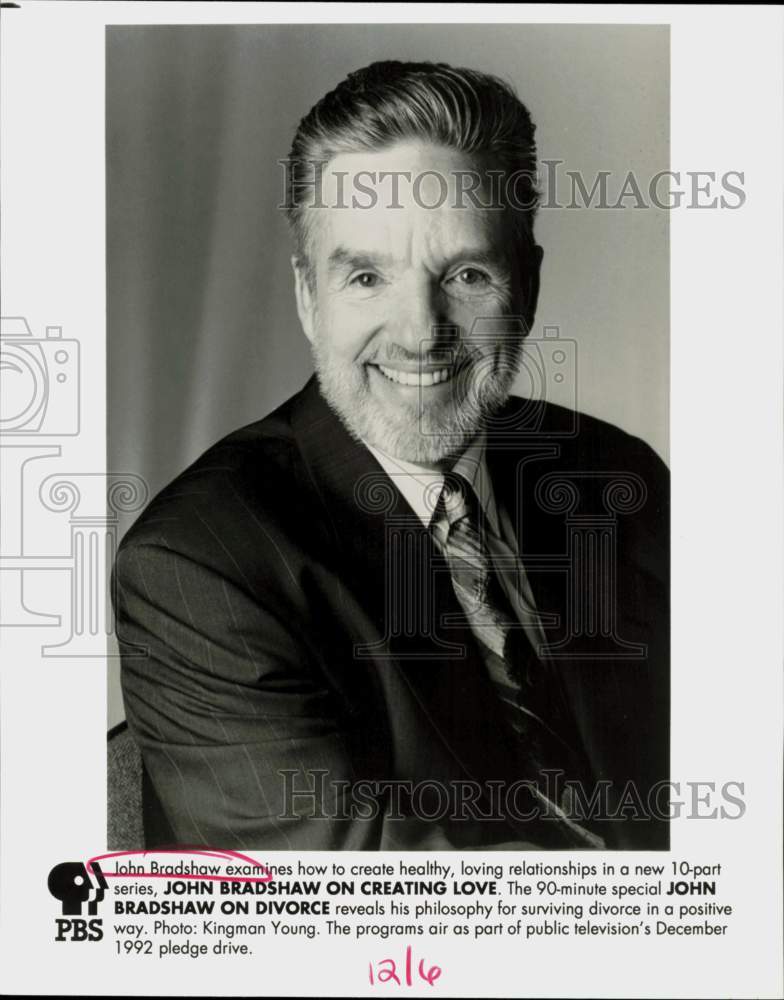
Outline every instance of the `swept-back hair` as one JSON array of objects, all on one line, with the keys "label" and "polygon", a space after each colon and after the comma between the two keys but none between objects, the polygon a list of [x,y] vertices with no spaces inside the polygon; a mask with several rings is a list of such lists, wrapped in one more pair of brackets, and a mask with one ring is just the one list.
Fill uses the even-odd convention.
[{"label": "swept-back hair", "polygon": [[509,85],[493,75],[469,69],[452,67],[444,63],[379,61],[349,74],[335,89],[325,95],[304,117],[297,128],[288,160],[286,212],[300,257],[307,260],[306,198],[314,190],[314,173],[339,153],[380,150],[400,140],[420,139],[466,153],[475,158],[478,166],[515,177],[515,206],[505,205],[513,214],[516,233],[523,246],[533,245],[533,222],[537,206],[535,128],[528,110]]}]

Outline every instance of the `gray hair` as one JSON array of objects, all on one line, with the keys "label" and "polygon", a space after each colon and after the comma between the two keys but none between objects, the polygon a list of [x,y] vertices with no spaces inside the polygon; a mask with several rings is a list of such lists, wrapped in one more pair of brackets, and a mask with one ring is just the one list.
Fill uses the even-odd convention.
[{"label": "gray hair", "polygon": [[528,110],[507,83],[492,75],[469,69],[452,67],[444,63],[379,61],[349,74],[336,88],[324,96],[299,123],[287,163],[286,213],[300,258],[307,261],[307,231],[304,206],[306,193],[313,190],[315,172],[339,153],[380,150],[400,140],[421,139],[470,154],[505,175],[515,175],[515,206],[505,205],[513,214],[517,239],[524,248],[533,246],[533,222],[539,198],[535,185],[536,165],[535,127]]}]

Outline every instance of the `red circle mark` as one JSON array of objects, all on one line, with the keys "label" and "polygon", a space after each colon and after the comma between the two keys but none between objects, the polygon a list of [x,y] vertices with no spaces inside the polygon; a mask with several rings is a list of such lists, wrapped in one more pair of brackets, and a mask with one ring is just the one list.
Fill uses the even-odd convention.
[{"label": "red circle mark", "polygon": [[94,874],[93,863],[116,857],[141,856],[152,854],[192,855],[216,858],[223,860],[231,859],[245,862],[265,873],[261,876],[237,876],[202,874],[193,874],[173,875],[162,873],[134,873],[102,872],[105,878],[164,878],[171,881],[186,880],[198,880],[261,883],[272,882],[273,875],[258,861],[238,852],[220,849],[199,850],[186,848],[178,849],[156,849],[113,852],[92,857],[87,861],[86,866],[89,873]]}]

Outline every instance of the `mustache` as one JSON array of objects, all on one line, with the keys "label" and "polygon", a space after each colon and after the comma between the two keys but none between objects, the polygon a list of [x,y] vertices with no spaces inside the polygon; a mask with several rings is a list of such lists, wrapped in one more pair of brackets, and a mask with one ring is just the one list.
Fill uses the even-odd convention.
[{"label": "mustache", "polygon": [[460,367],[487,355],[487,344],[482,351],[482,345],[462,343],[442,347],[428,348],[426,352],[413,351],[393,342],[376,351],[372,355],[364,359],[365,363],[388,364],[399,362],[426,367]]}]

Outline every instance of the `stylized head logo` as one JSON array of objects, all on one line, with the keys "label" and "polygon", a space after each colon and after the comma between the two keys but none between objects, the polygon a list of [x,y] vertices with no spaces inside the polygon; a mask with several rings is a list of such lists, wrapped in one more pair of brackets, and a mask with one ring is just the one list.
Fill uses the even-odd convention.
[{"label": "stylized head logo", "polygon": [[91,862],[96,884],[93,883],[83,862],[64,862],[53,867],[48,876],[48,887],[51,894],[62,903],[62,916],[81,916],[83,911],[83,903],[88,902],[88,915],[97,914],[97,905],[103,898],[108,885],[98,863]]}]

